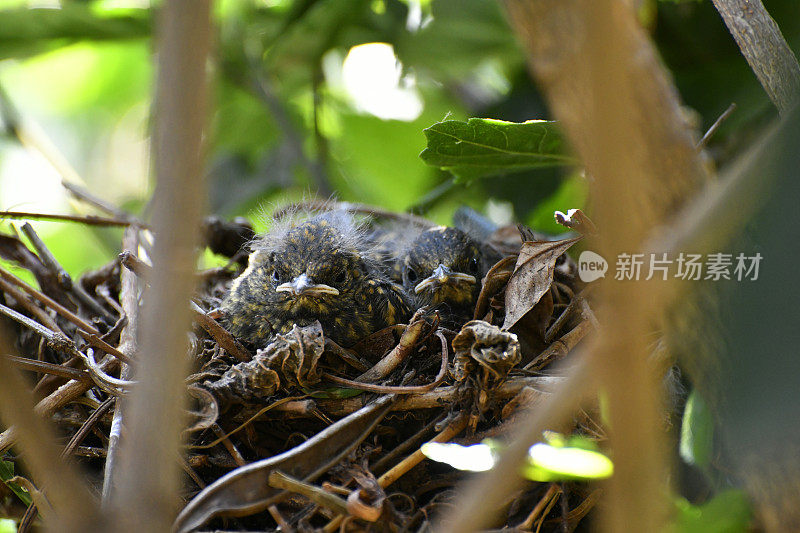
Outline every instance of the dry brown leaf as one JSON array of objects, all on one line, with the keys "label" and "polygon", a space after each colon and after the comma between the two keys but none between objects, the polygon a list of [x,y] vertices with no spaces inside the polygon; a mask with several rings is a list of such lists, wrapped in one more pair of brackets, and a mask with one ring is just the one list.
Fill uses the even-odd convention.
[{"label": "dry brown leaf", "polygon": [[583,237],[556,241],[530,241],[523,243],[516,264],[514,271],[506,287],[505,296],[506,314],[502,330],[506,330],[510,328],[538,303],[541,298],[549,289],[553,279],[555,265],[557,258]]}]

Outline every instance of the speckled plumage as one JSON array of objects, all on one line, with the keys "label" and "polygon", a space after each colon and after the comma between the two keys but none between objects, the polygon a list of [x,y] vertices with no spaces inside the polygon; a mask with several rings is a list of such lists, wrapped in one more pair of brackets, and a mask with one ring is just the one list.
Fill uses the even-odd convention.
[{"label": "speckled plumage", "polygon": [[499,258],[458,228],[439,226],[422,232],[410,245],[401,258],[403,285],[407,292],[415,297],[417,307],[428,305],[440,311],[451,325],[460,325],[463,321],[471,319],[481,287],[481,279],[493,262]]},{"label": "speckled plumage", "polygon": [[304,222],[273,231],[255,242],[248,267],[234,282],[222,305],[225,324],[233,335],[255,347],[262,347],[272,340],[275,334],[288,332],[295,323],[303,327],[319,319],[326,336],[343,346],[350,346],[375,331],[408,319],[411,308],[402,288],[390,281],[373,262],[358,227],[348,215],[337,212],[318,215]]}]

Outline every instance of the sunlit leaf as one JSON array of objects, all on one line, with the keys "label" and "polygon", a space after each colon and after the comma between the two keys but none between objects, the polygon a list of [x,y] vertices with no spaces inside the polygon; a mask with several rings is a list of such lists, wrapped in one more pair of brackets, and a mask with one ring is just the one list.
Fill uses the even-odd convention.
[{"label": "sunlit leaf", "polygon": [[453,443],[436,443],[430,442],[423,445],[421,448],[422,453],[431,460],[448,464],[454,468],[464,471],[485,471],[491,469],[494,465],[495,461],[495,457],[490,446],[483,444],[477,444],[469,446],[464,446]]},{"label": "sunlit leaf", "polygon": [[[536,481],[551,481],[601,479],[609,477],[613,474],[613,464],[609,458],[595,450],[596,444],[588,439],[571,437],[567,439],[560,435],[551,433],[546,436],[549,443],[538,443],[530,448],[526,463],[523,467],[521,473],[524,477]],[[443,444],[437,443],[426,443],[421,450],[429,459],[448,464],[457,469],[465,471],[483,471],[491,469],[495,463],[497,454],[502,451],[502,446],[496,442],[487,440],[480,444],[465,446],[452,443]]]},{"label": "sunlit leaf", "polygon": [[523,475],[529,479],[536,481],[552,481],[574,479],[601,479],[609,477],[613,474],[613,464],[611,460],[600,452],[574,447],[558,447],[543,443],[538,443],[529,449],[529,461],[523,469]]},{"label": "sunlit leaf", "polygon": [[693,389],[687,401],[682,421],[680,447],[680,455],[685,462],[703,468],[709,466],[713,451],[713,428],[714,424],[712,415],[705,401],[697,391]]},{"label": "sunlit leaf", "polygon": [[16,533],[17,529],[16,523],[10,519],[0,518],[0,533]]},{"label": "sunlit leaf", "polygon": [[556,122],[539,120],[516,123],[490,119],[471,118],[467,122],[448,120],[437,123],[424,130],[428,147],[419,155],[426,163],[449,171],[462,181],[536,168],[575,164],[576,160],[567,153],[564,139]]},{"label": "sunlit leaf", "polygon": [[737,533],[750,531],[750,523],[752,516],[752,507],[743,491],[735,489],[731,489],[719,493],[709,501],[701,505],[693,505],[680,496],[674,500],[675,514],[674,520],[668,529],[669,533]]}]

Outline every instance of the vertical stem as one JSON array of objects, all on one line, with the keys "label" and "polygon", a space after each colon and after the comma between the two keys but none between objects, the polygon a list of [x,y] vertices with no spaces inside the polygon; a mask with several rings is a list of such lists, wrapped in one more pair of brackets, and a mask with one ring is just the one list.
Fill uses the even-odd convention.
[{"label": "vertical stem", "polygon": [[[127,322],[121,334],[119,350],[133,360],[138,353],[137,332],[139,321],[139,287],[137,275],[127,268],[121,268],[121,281],[120,300]],[[103,504],[108,505],[109,499],[121,482],[119,471],[119,446],[122,429],[122,413],[121,402],[117,402],[114,412],[109,437],[108,450],[105,463],[104,478],[102,493]],[[138,228],[128,227],[124,233],[122,246],[123,252],[137,253],[139,243],[138,234]],[[129,365],[123,364],[120,377],[126,380],[130,379],[131,369]]]},{"label": "vertical stem", "polygon": [[109,499],[119,531],[139,531],[143,516],[147,519],[148,531],[169,531],[177,508],[180,470],[176,458],[179,452],[179,432],[185,399],[184,378],[188,370],[187,333],[191,325],[188,302],[194,287],[194,271],[201,216],[206,198],[201,153],[206,101],[206,67],[210,38],[210,0],[166,0],[160,14],[154,164],[156,180],[153,202],[153,228],[155,236],[152,276],[145,290],[140,332],[141,347],[134,374],[138,384],[123,402],[122,414],[126,431],[120,444],[118,488],[113,486]]},{"label": "vertical stem", "polygon": [[[660,387],[647,349],[647,336],[662,303],[652,290],[656,287],[643,281],[617,282],[610,279],[599,287],[602,306],[597,314],[600,321],[600,348],[596,353],[602,388],[607,396],[609,409],[609,434],[615,462],[615,475],[610,479],[604,526],[606,531],[659,531],[666,520],[664,501],[666,492],[663,442],[667,436],[659,430]],[[593,166],[596,180],[593,195],[596,207],[595,220],[602,230],[596,241],[606,258],[613,263],[620,253],[638,250],[650,227],[659,222],[663,212],[656,197],[644,202],[642,193],[650,187],[663,187],[648,155],[660,146],[642,134],[642,126],[630,109],[641,110],[645,102],[636,97],[640,81],[630,75],[637,61],[636,22],[633,10],[617,0],[592,0],[584,2],[587,36],[588,83],[594,89],[587,124],[587,133],[594,138]]]}]

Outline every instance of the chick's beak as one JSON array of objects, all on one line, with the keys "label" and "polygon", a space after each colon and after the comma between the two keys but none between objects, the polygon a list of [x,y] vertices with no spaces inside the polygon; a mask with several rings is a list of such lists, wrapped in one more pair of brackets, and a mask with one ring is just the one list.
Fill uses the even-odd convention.
[{"label": "chick's beak", "polygon": [[440,286],[447,284],[457,285],[458,284],[473,284],[477,282],[477,279],[471,275],[453,271],[448,267],[440,263],[439,266],[433,271],[432,275],[428,277],[415,286],[414,292],[418,294],[425,290],[434,290]]},{"label": "chick's beak", "polygon": [[315,284],[312,279],[304,273],[294,278],[291,282],[284,283],[275,288],[277,292],[287,292],[294,296],[299,296],[303,295],[308,296],[335,295],[340,295],[339,290],[328,285],[322,284]]}]

